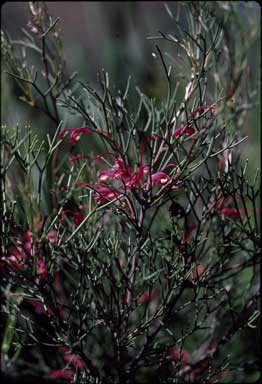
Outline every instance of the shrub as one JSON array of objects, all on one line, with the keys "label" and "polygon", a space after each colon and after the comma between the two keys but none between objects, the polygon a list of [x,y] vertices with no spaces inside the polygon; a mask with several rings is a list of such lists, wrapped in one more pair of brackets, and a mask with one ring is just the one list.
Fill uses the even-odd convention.
[{"label": "shrub", "polygon": [[[258,360],[255,350],[248,356],[243,337],[256,337],[259,312],[259,275],[258,264],[260,249],[258,204],[259,182],[258,171],[251,182],[246,176],[247,163],[242,163],[240,145],[247,137],[241,138],[242,114],[254,103],[251,93],[241,94],[241,79],[246,70],[244,59],[239,63],[230,35],[229,20],[233,22],[234,4],[214,3],[190,2],[181,6],[182,17],[188,17],[186,32],[178,25],[177,36],[160,32],[155,38],[182,59],[181,67],[169,65],[172,60],[156,43],[154,56],[162,66],[168,93],[162,100],[150,98],[137,88],[137,101],[129,96],[130,80],[124,92],[111,89],[108,74],[104,72],[99,76],[99,89],[67,76],[60,37],[59,21],[50,16],[44,3],[29,3],[31,16],[23,46],[40,54],[39,69],[32,69],[21,54],[20,47],[6,33],[2,34],[3,57],[7,72],[16,81],[21,93],[21,99],[40,114],[45,113],[54,127],[54,133],[40,140],[38,132],[29,126],[2,126],[2,191],[1,262],[3,306],[2,311],[2,371],[11,378],[23,378],[28,381],[84,383],[160,383],[240,381],[257,378]],[[81,122],[78,127],[64,126],[63,113],[77,115]],[[166,6],[169,16],[176,22],[174,13]]]}]

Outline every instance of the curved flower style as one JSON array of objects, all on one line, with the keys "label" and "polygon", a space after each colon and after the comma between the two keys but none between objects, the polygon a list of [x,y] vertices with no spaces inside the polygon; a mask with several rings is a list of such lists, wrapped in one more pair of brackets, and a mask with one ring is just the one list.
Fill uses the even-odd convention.
[{"label": "curved flower style", "polygon": [[[59,138],[61,139],[68,144],[71,144],[76,142],[80,140],[80,133],[88,134],[92,132],[90,128],[86,127],[83,127],[79,128],[64,128],[59,134]],[[70,140],[66,140],[65,138],[65,134],[68,132],[71,132],[70,136]]]},{"label": "curved flower style", "polygon": [[146,175],[147,175],[149,171],[149,165],[141,165],[138,170],[137,172],[133,173],[129,179],[127,180],[126,185],[126,186],[130,187],[135,186],[137,186],[143,178],[145,174]]},{"label": "curved flower style", "polygon": [[[88,127],[81,127],[77,128],[65,128],[59,132],[59,138],[68,144],[72,144],[75,143],[80,140],[80,134],[86,134],[95,133],[99,134],[108,138],[110,138],[113,136],[107,132],[100,129],[92,130]],[[71,132],[70,137],[70,139],[65,139],[65,134]]]},{"label": "curved flower style", "polygon": [[161,171],[158,172],[151,175],[152,182],[156,184],[157,185],[164,185],[172,181],[171,177],[166,174],[165,172]]},{"label": "curved flower style", "polygon": [[96,186],[95,191],[94,199],[99,202],[106,202],[112,200],[120,195],[119,193],[115,191],[110,188],[98,186]]},{"label": "curved flower style", "polygon": [[195,132],[195,130],[193,126],[191,125],[183,124],[183,125],[177,128],[174,133],[174,137],[180,137],[184,132],[186,136],[190,136],[194,134]]}]

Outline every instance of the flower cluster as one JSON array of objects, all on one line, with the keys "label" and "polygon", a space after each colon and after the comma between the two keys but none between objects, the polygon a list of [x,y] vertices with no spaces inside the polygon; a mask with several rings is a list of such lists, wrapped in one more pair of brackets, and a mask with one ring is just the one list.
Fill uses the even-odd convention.
[{"label": "flower cluster", "polygon": [[[94,157],[87,156],[80,154],[70,157],[68,161],[73,162],[87,158],[97,163],[97,164],[104,169],[98,174],[98,184],[88,186],[94,190],[94,199],[99,203],[104,203],[116,199],[120,202],[121,206],[125,206],[127,204],[126,197],[129,193],[133,193],[137,197],[140,192],[143,196],[148,195],[152,195],[152,189],[155,187],[165,187],[170,186],[170,190],[177,189],[175,185],[175,181],[177,178],[177,167],[174,163],[169,163],[162,168],[155,171],[155,161],[151,163],[146,163],[143,158],[145,147],[149,141],[156,139],[159,135],[152,135],[142,144],[139,153],[139,158],[140,162],[137,166],[135,170],[129,165],[126,156],[112,152],[103,152]],[[79,133],[80,128],[76,128],[71,130],[71,141],[75,139]],[[111,167],[107,167],[105,160],[106,155],[113,158],[113,163]],[[83,128],[81,128],[81,132],[90,133],[86,127],[83,132]],[[168,168],[172,168],[171,174],[166,173]],[[163,192],[164,188],[160,191]],[[66,129],[68,132],[69,128]]]},{"label": "flower cluster", "polygon": [[[16,240],[16,244],[11,245],[8,250],[8,255],[6,260],[7,266],[11,269],[15,271],[28,269],[29,265],[35,272],[35,276],[43,280],[47,278],[48,273],[45,261],[40,256],[38,250],[38,242],[33,240],[33,233],[29,230],[28,230],[18,236]],[[47,234],[46,239],[48,241],[51,243],[55,243],[57,239],[57,231],[52,231]],[[36,263],[33,263],[35,259]]]}]

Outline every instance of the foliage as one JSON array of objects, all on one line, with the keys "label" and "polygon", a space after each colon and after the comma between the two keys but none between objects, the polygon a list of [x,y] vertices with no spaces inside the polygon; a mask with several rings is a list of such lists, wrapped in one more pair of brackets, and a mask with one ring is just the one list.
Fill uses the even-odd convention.
[{"label": "foliage", "polygon": [[[138,101],[135,106],[129,101],[130,79],[124,92],[112,90],[107,72],[99,76],[99,90],[66,75],[58,22],[50,16],[45,3],[29,3],[31,19],[22,41],[13,41],[6,32],[2,32],[3,57],[8,73],[18,84],[22,93],[21,99],[31,107],[48,116],[54,127],[54,133],[43,140],[29,127],[2,127],[2,160],[1,174],[2,186],[1,261],[3,306],[1,366],[6,375],[34,380],[44,376],[47,382],[94,383],[150,383],[210,382],[257,380],[258,358],[255,351],[248,361],[245,348],[236,349],[233,344],[249,334],[256,335],[259,312],[259,283],[260,225],[258,211],[259,171],[250,182],[246,177],[247,163],[242,163],[238,149],[246,138],[240,136],[243,114],[255,105],[255,96],[249,88],[244,95],[241,91],[241,81],[247,70],[247,45],[239,55],[230,34],[230,23],[238,19],[234,3],[189,2],[180,4],[175,16],[167,5],[167,13],[178,25],[178,35],[161,33],[151,38],[156,41],[154,56],[161,64],[166,83],[166,93],[162,100],[153,100],[136,87]],[[64,127],[62,113],[76,114],[82,123],[80,127]],[[30,68],[28,50],[39,55],[39,69]],[[179,26],[180,18],[188,23],[185,31]]]}]

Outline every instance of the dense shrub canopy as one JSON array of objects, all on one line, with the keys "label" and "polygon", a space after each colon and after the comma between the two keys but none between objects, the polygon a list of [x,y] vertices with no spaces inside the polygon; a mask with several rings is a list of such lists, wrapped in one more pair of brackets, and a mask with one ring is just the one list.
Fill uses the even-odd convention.
[{"label": "dense shrub canopy", "polygon": [[[15,83],[21,100],[36,111],[39,117],[47,116],[53,131],[42,138],[36,127],[3,125],[1,139],[2,222],[1,226],[2,322],[2,371],[10,379],[52,382],[85,383],[198,383],[255,381],[258,377],[259,262],[260,244],[259,171],[248,177],[248,163],[241,157],[241,149],[248,138],[242,135],[246,111],[255,107],[255,94],[243,81],[248,71],[247,35],[232,36],[240,17],[233,2],[184,2],[165,7],[174,24],[175,34],[162,32],[151,38],[155,43],[153,56],[162,69],[165,91],[161,97],[151,98],[128,80],[125,90],[118,90],[110,85],[108,72],[102,70],[95,87],[85,83],[73,75],[68,75],[62,46],[60,21],[50,16],[45,3],[29,3],[30,19],[22,41],[13,40],[6,31],[2,31],[2,48],[5,71]],[[30,66],[30,51],[39,56],[38,67]],[[76,116],[79,125],[67,126],[67,116]],[[249,351],[248,339],[252,340],[253,351]]]}]

